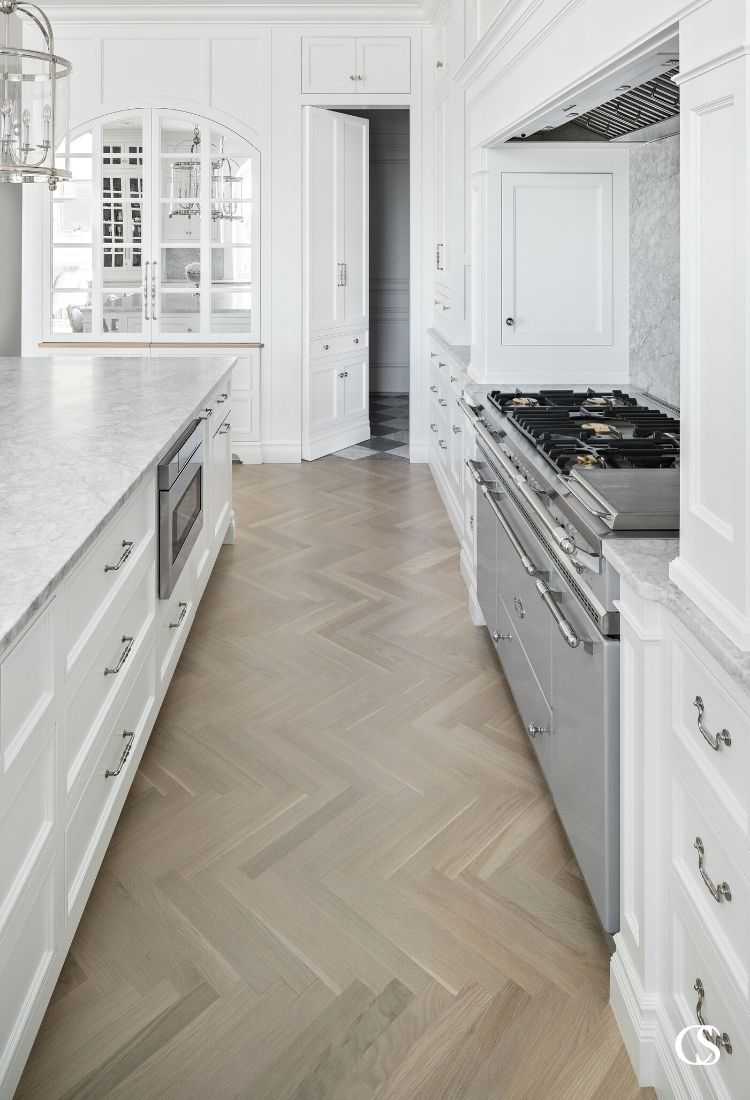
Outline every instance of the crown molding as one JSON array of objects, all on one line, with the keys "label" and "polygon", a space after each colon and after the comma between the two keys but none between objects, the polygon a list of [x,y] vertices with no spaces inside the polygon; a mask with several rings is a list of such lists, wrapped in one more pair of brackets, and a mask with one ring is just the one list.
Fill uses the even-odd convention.
[{"label": "crown molding", "polygon": [[48,0],[44,6],[53,24],[123,24],[142,23],[217,24],[225,23],[240,24],[252,23],[283,24],[384,23],[422,25],[429,24],[439,0],[423,0],[413,3],[396,0],[380,2],[349,0],[339,3],[308,4],[283,0],[261,3],[230,0],[213,4],[208,0],[188,0],[154,3],[137,0],[133,3],[106,3],[101,0],[80,0],[73,2]]}]

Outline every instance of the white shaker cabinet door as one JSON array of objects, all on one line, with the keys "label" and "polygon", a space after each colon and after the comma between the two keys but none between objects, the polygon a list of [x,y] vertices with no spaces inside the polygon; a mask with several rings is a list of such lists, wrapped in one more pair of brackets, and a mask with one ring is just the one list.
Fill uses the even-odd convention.
[{"label": "white shaker cabinet door", "polygon": [[342,257],[344,261],[344,308],[343,321],[346,326],[367,327],[369,308],[369,129],[367,121],[351,116],[339,115],[344,151],[344,165],[342,189],[344,234]]},{"label": "white shaker cabinet door", "polygon": [[343,399],[342,404],[342,418],[351,419],[360,419],[368,414],[369,408],[369,382],[368,355],[366,351],[358,357],[352,357],[339,365],[339,376],[343,373],[342,388]]},{"label": "white shaker cabinet door", "polygon": [[357,64],[356,69],[358,90],[363,93],[411,93],[411,41],[409,37],[392,37],[366,37],[356,39]]},{"label": "white shaker cabinet door", "polygon": [[542,172],[508,172],[502,174],[502,342],[504,346],[555,345],[608,345],[613,343],[613,179],[608,173]]},{"label": "white shaker cabinet door", "polygon": [[310,334],[326,331],[343,324],[345,307],[344,280],[345,247],[343,214],[345,199],[345,168],[342,125],[339,120],[344,116],[321,109],[310,109],[307,121],[307,216],[308,268],[306,274],[308,302],[308,324]]},{"label": "white shaker cabinet door", "polygon": [[337,93],[356,90],[357,60],[357,50],[355,37],[305,37],[302,41],[302,93]]}]

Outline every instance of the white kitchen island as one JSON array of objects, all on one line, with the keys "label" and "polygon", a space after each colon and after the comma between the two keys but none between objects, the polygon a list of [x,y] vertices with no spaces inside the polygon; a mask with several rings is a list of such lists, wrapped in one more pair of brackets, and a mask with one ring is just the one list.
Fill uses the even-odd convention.
[{"label": "white kitchen island", "polygon": [[[12,1097],[222,543],[233,539],[230,426],[232,357],[149,359],[0,359],[0,920],[0,1099]],[[203,420],[203,527],[170,598],[158,599],[158,510],[157,465],[186,430],[197,419]]]}]

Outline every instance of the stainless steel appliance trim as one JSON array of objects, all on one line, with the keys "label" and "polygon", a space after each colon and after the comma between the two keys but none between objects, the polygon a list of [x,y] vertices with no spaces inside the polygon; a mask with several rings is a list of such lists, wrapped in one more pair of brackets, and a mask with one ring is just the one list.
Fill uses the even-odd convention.
[{"label": "stainless steel appliance trim", "polygon": [[[158,473],[159,493],[159,599],[170,598],[180,575],[203,527],[205,506],[203,478],[203,426],[198,420],[183,436],[160,464]],[[181,500],[188,486],[196,476],[200,478],[200,509],[187,534],[177,557],[173,559],[172,546],[172,517],[175,505]],[[195,440],[200,440],[197,446],[193,446]],[[180,471],[174,476],[176,466]]]},{"label": "stainless steel appliance trim", "polygon": [[475,478],[480,489],[507,536],[513,548],[520,560],[525,572],[530,576],[538,576],[541,572],[526,553],[520,541],[502,513],[493,497],[491,490],[486,482]]},{"label": "stainless steel appliance trim", "polygon": [[[604,635],[619,635],[619,613],[608,610],[586,584],[578,578],[570,559],[561,555],[558,549],[546,536],[544,531],[524,505],[523,500],[514,492],[514,488],[495,470],[498,483],[526,521],[559,570],[569,588],[573,591],[589,618]],[[492,465],[488,457],[488,465]]]},{"label": "stainless steel appliance trim", "polygon": [[576,648],[580,645],[581,640],[558,607],[551,589],[544,581],[536,580],[536,587],[543,602],[552,615],[555,621],[560,633],[568,645],[572,648]]},{"label": "stainless steel appliance trim", "polygon": [[485,443],[508,476],[513,480],[526,503],[535,514],[559,548],[567,555],[572,555],[576,549],[575,542],[565,530],[553,520],[548,512],[529,488],[510,460],[498,446],[492,435],[482,421],[463,399],[459,399],[458,404],[473,422],[476,432]]},{"label": "stainless steel appliance trim", "polygon": [[585,494],[590,491],[581,483],[574,482],[571,478],[561,474],[560,479],[574,498],[592,515],[603,520],[613,519],[613,512],[604,510],[599,507],[593,507],[591,501],[593,500],[599,503],[594,496],[590,494],[587,500]]}]

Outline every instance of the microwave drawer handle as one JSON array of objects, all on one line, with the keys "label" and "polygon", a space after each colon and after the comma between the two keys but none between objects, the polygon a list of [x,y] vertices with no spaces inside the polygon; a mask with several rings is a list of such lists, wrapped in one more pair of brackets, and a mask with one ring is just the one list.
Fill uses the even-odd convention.
[{"label": "microwave drawer handle", "polygon": [[540,571],[526,553],[520,541],[498,506],[488,486],[482,485],[481,490],[521,562],[524,571],[530,576],[537,576]]},{"label": "microwave drawer handle", "polygon": [[574,498],[592,515],[603,520],[614,518],[612,513],[599,507],[592,505],[592,500],[597,504],[599,503],[587,487],[574,481],[571,477],[560,475],[560,479],[564,484]]},{"label": "microwave drawer handle", "polygon": [[577,648],[582,641],[560,610],[549,586],[545,581],[537,580],[535,585],[542,600],[552,615],[563,638],[571,648]]}]

